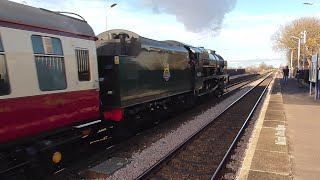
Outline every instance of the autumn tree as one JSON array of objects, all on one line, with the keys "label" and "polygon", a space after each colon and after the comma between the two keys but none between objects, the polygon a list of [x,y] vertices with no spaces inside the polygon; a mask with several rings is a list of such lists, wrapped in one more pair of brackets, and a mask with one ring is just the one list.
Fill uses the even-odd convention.
[{"label": "autumn tree", "polygon": [[[273,44],[273,50],[278,51],[286,52],[287,56],[288,64],[290,64],[291,54],[291,50],[294,50],[293,66],[297,66],[297,53],[298,45],[297,40],[290,36],[301,37],[301,32],[306,31],[307,35],[306,43],[305,45],[301,44],[300,63],[301,68],[304,56],[307,60],[305,66],[307,68],[311,61],[311,56],[319,51],[320,35],[320,19],[313,17],[304,17],[295,20],[285,25],[280,27],[276,33],[272,36]],[[302,43],[302,38],[301,41]]]}]

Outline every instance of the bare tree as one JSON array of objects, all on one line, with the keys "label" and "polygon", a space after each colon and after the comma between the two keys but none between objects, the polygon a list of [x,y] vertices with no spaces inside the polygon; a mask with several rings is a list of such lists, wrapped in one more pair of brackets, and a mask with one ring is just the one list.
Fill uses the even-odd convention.
[{"label": "bare tree", "polygon": [[287,56],[288,64],[290,64],[291,49],[294,49],[294,58],[293,65],[296,66],[297,64],[297,44],[296,40],[290,37],[293,36],[300,37],[300,33],[307,30],[307,41],[305,46],[301,45],[301,55],[300,60],[305,56],[307,62],[306,66],[310,65],[311,56],[317,52],[319,52],[320,34],[320,19],[313,17],[304,17],[295,20],[285,25],[280,27],[277,32],[276,31],[272,37],[273,43],[273,49],[276,51],[282,51],[287,52]]}]

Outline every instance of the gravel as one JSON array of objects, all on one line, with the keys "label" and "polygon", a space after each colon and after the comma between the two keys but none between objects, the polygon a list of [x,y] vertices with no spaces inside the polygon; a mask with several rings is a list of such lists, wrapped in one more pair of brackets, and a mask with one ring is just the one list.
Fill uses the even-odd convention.
[{"label": "gravel", "polygon": [[171,151],[179,144],[186,140],[190,136],[203,126],[207,124],[211,121],[227,108],[231,104],[249,90],[253,87],[261,82],[261,79],[252,83],[245,87],[219,104],[213,107],[199,115],[195,117],[190,121],[181,125],[180,127],[166,135],[165,137],[152,144],[148,147],[142,150],[139,150],[133,154],[131,158],[129,158],[133,160],[128,165],[121,169],[115,172],[109,179],[135,179],[141,174],[153,165]]}]

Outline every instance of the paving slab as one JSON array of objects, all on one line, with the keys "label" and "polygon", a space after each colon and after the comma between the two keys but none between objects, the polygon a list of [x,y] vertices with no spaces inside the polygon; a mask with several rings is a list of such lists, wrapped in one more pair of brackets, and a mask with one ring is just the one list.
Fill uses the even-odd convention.
[{"label": "paving slab", "polygon": [[265,119],[270,120],[279,120],[283,119],[284,120],[285,115],[283,111],[279,110],[267,110],[265,117]]},{"label": "paving slab", "polygon": [[256,170],[273,173],[278,173],[289,175],[290,173],[290,163],[289,156],[287,153],[283,153],[267,151],[263,150],[265,151],[256,150],[252,161],[251,168],[252,170]]},{"label": "paving slab", "polygon": [[280,95],[272,95],[270,99],[270,102],[277,102],[281,103],[282,102],[282,98],[280,97],[278,96]]},{"label": "paving slab", "polygon": [[268,107],[268,110],[275,110],[284,111],[284,107],[282,103],[270,103]]},{"label": "paving slab", "polygon": [[249,171],[248,180],[291,180],[292,178],[288,175],[279,174],[273,173],[264,172],[251,170]]},{"label": "paving slab", "polygon": [[276,128],[280,125],[285,125],[285,122],[282,120],[265,120],[263,123],[263,127]]},{"label": "paving slab", "polygon": [[274,101],[270,100],[269,102],[270,106],[277,105],[281,105],[284,104],[280,101],[278,101],[272,100]]},{"label": "paving slab", "polygon": [[[276,128],[262,128],[256,148],[256,150],[274,151],[281,152],[288,152],[288,147],[285,145],[287,144],[281,145],[277,144],[277,142],[282,140],[283,139],[278,139],[277,132]],[[283,137],[282,135],[281,137]]]}]

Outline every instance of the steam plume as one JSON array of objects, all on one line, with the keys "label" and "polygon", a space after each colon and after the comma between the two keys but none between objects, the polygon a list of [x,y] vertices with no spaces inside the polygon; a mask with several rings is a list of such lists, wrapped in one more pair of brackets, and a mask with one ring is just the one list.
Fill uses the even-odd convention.
[{"label": "steam plume", "polygon": [[236,4],[236,0],[140,0],[144,6],[151,7],[155,13],[166,13],[170,14],[175,15],[177,20],[183,23],[187,31],[198,32],[213,31],[218,32],[221,28],[223,22],[224,16],[234,8]]}]

